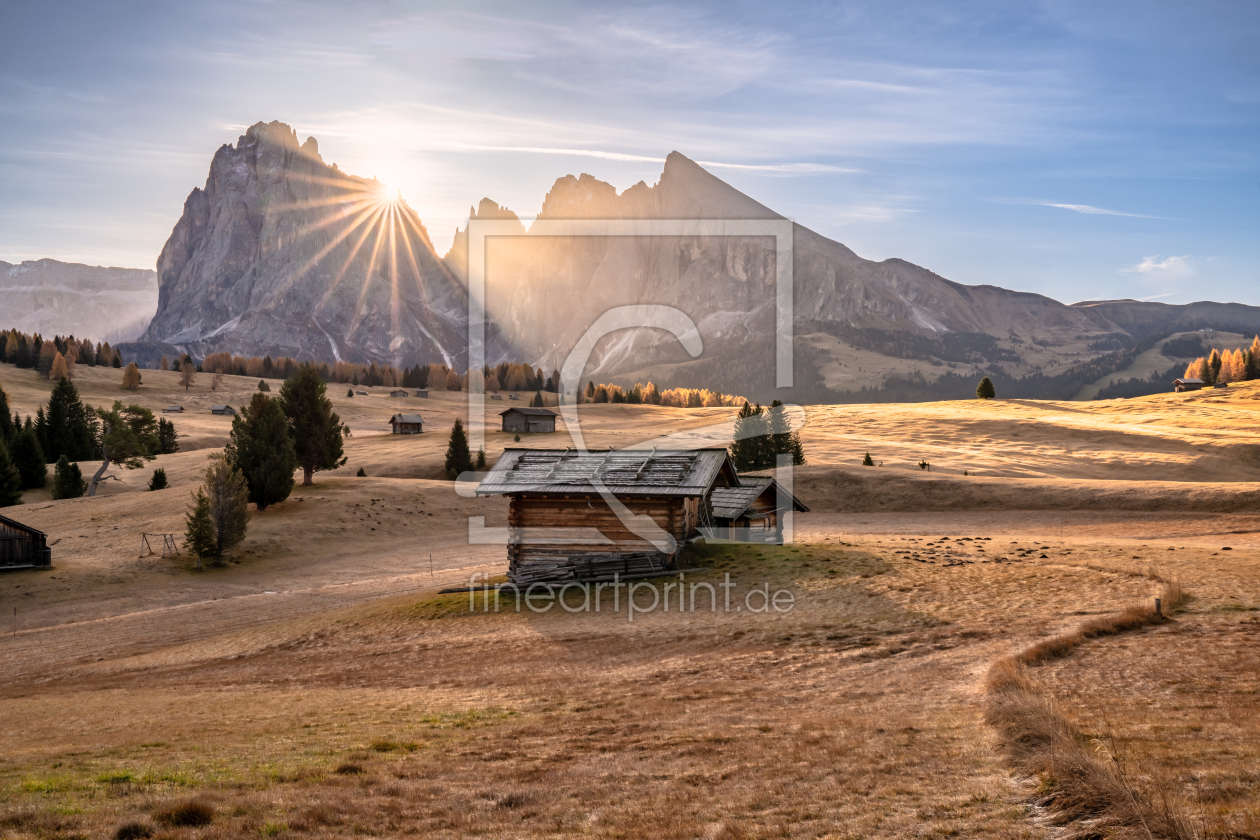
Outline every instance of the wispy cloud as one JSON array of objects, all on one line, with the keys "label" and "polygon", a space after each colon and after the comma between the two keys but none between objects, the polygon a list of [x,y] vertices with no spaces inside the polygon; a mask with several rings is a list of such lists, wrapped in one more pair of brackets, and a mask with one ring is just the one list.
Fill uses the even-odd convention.
[{"label": "wispy cloud", "polygon": [[1054,203],[1045,202],[1041,205],[1044,206],[1070,210],[1079,213],[1091,215],[1104,215],[1154,219],[1161,219],[1161,217],[1151,215],[1131,213],[1101,208],[1089,205]]},{"label": "wispy cloud", "polygon": [[[580,156],[619,161],[664,163],[666,158],[591,149],[578,149],[558,147],[496,146],[458,143],[438,144],[435,148],[470,151],[489,151],[568,156]],[[699,160],[695,161],[702,166],[740,170],[793,174],[816,174],[856,172],[860,170],[842,168],[818,163],[761,164],[746,164]]]},{"label": "wispy cloud", "polygon": [[1179,294],[1179,292],[1170,292],[1167,293],[1139,298],[1138,301],[1151,301],[1173,296]]},{"label": "wispy cloud", "polygon": [[1142,275],[1148,279],[1165,281],[1183,279],[1193,276],[1196,273],[1188,255],[1161,257],[1157,255],[1146,257],[1136,264],[1120,270],[1124,273]]}]

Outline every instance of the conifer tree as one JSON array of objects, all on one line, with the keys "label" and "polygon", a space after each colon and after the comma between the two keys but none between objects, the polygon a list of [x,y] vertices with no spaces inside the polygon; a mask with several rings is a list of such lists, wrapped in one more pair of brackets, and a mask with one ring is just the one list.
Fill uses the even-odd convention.
[{"label": "conifer tree", "polygon": [[1211,370],[1211,380],[1214,385],[1219,380],[1223,362],[1221,353],[1217,350],[1213,350],[1208,359],[1208,364]]},{"label": "conifer tree", "polygon": [[208,498],[210,517],[213,525],[217,549],[220,555],[243,540],[247,531],[249,492],[244,475],[221,452],[211,457],[205,476],[205,494]]},{"label": "conifer tree", "polygon": [[174,424],[170,421],[164,418],[159,418],[157,434],[158,442],[158,454],[172,454],[178,451],[177,433]]},{"label": "conifer tree", "polygon": [[96,440],[97,430],[96,416],[89,407],[82,403],[76,388],[69,379],[61,378],[54,388],[48,403],[45,457],[50,461],[57,461],[63,454],[71,461],[91,460],[99,455],[99,447]]},{"label": "conifer tree", "polygon": [[21,488],[25,490],[45,487],[47,480],[47,465],[33,425],[28,418],[20,433],[16,435],[10,452],[12,460],[19,472],[21,479]]},{"label": "conifer tree", "polygon": [[141,381],[141,375],[138,366],[133,362],[128,364],[124,371],[122,381],[122,387],[127,390],[134,391],[140,387]]},{"label": "conifer tree", "polygon": [[869,452],[867,452],[864,457],[861,465],[868,466],[876,466]]},{"label": "conifer tree", "polygon": [[261,511],[271,505],[285,500],[290,494],[294,485],[294,472],[298,466],[296,453],[287,419],[278,401],[256,391],[250,402],[233,421],[229,445],[225,451],[228,460],[242,472],[248,487],[248,498]]},{"label": "conifer tree", "polygon": [[775,464],[767,438],[769,427],[764,414],[764,409],[758,404],[755,408],[746,401],[737,416],[734,427],[734,439],[730,446],[731,457],[737,470],[743,472],[765,469]]},{"label": "conifer tree", "polygon": [[1255,336],[1247,354],[1247,379],[1252,380],[1260,379],[1260,336]]},{"label": "conifer tree", "polygon": [[169,486],[168,479],[166,474],[164,468],[158,467],[154,472],[148,485],[148,490],[153,491],[165,489]]},{"label": "conifer tree", "polygon": [[455,480],[461,473],[475,470],[466,433],[461,419],[457,417],[454,422],[448,443],[444,464],[449,480]]},{"label": "conifer tree", "polygon": [[315,366],[302,365],[282,386],[279,396],[280,405],[291,425],[293,441],[299,465],[303,471],[303,486],[312,485],[313,472],[339,468],[346,462],[343,452],[343,440],[348,432],[326,396],[326,385]]},{"label": "conifer tree", "polygon": [[7,446],[11,444],[15,433],[14,423],[10,413],[7,395],[1,387],[0,389],[0,443],[4,443]]},{"label": "conifer tree", "polygon": [[988,400],[996,398],[996,390],[994,385],[990,378],[986,376],[981,381],[977,387],[976,392],[978,398],[982,400]]},{"label": "conifer tree", "polygon": [[477,453],[475,467],[479,471],[486,469],[486,457],[484,447],[480,447]]},{"label": "conifer tree", "polygon": [[65,358],[61,352],[57,352],[53,358],[49,373],[49,378],[53,380],[68,379],[70,372],[68,365]]},{"label": "conifer tree", "polygon": [[22,500],[22,482],[20,473],[10,457],[8,449],[4,440],[0,440],[0,507],[6,507],[20,504]]},{"label": "conifer tree", "polygon": [[87,486],[77,463],[71,463],[63,453],[56,463],[54,473],[53,496],[55,500],[80,497],[84,495]]},{"label": "conifer tree", "polygon": [[219,556],[213,521],[211,517],[209,499],[203,487],[198,487],[194,494],[186,516],[185,548],[197,556],[197,568],[201,570],[203,559],[212,559]]},{"label": "conifer tree", "polygon": [[87,496],[94,496],[98,485],[110,464],[137,470],[144,462],[154,459],[159,446],[157,433],[158,423],[149,409],[136,405],[125,406],[117,400],[111,409],[95,409],[101,421],[101,447],[99,455],[103,462],[90,481]]}]

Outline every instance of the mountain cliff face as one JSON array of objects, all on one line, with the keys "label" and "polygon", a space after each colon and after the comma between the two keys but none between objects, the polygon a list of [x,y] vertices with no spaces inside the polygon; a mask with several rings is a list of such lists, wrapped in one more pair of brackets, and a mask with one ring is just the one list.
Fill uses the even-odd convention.
[{"label": "mountain cliff face", "polygon": [[0,260],[0,326],[48,336],[67,335],[114,343],[131,340],[143,332],[157,306],[157,285],[155,272],[151,270],[92,266],[42,259],[14,265]]},{"label": "mountain cliff face", "polygon": [[322,161],[314,137],[299,145],[295,132],[282,122],[252,125],[235,146],[225,145],[215,154],[204,189],[194,188],[157,262],[159,296],[157,312],[133,354],[142,358],[175,349],[201,356],[213,352],[401,364],[437,361],[459,366],[466,353],[466,299],[462,285],[437,257],[421,221],[405,203],[392,199],[377,182],[351,176]]}]

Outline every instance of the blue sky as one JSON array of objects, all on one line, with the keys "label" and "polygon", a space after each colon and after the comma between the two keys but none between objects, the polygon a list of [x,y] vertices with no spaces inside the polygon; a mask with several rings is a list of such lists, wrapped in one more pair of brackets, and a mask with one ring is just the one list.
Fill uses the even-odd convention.
[{"label": "blue sky", "polygon": [[470,206],[485,195],[531,217],[557,176],[587,172],[622,189],[640,180],[655,183],[665,154],[678,149],[755,199],[871,259],[902,257],[964,284],[990,283],[1071,301],[1112,297],[1260,302],[1260,4],[1253,2],[839,2],[698,4],[206,2],[2,3],[0,17],[0,260],[54,259],[151,268],[191,188],[203,185],[212,153],[255,121],[279,119],[318,139],[325,160],[398,186],[443,251]]}]

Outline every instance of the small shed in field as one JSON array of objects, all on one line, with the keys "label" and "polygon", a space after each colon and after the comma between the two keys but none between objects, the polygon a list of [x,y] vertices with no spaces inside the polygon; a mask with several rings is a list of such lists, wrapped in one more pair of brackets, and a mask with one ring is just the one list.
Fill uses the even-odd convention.
[{"label": "small shed in field", "polygon": [[232,406],[224,404],[225,405],[216,405],[211,407],[212,414],[218,415],[237,416],[237,411]]},{"label": "small shed in field", "polygon": [[502,432],[535,432],[546,433],[555,432],[556,412],[543,408],[526,408],[512,407],[501,413],[502,423]]},{"label": "small shed in field", "polygon": [[512,400],[519,400],[519,395],[515,393],[513,393],[509,395],[509,399]]},{"label": "small shed in field", "polygon": [[[710,496],[715,488],[738,485],[737,475],[725,448],[670,451],[650,450],[616,450],[589,452],[508,448],[475,491],[480,495],[505,495],[509,497],[508,578],[515,585],[538,581],[627,579],[663,573],[674,567],[681,547],[707,525]],[[601,492],[601,488],[634,517],[629,525]],[[673,550],[663,550],[658,543],[669,540],[661,532],[673,538]],[[648,530],[644,518],[660,530]]]},{"label": "small shed in field", "polygon": [[404,389],[397,389],[390,392],[390,396],[396,398],[405,398],[409,396],[408,392]]},{"label": "small shed in field", "polygon": [[36,529],[0,515],[0,570],[9,570],[40,567],[47,567],[51,565],[51,551],[47,544],[46,534]]},{"label": "small shed in field", "polygon": [[428,389],[417,389],[414,394],[415,397],[422,398],[428,398],[429,394]]},{"label": "small shed in field", "polygon": [[393,434],[419,434],[423,432],[423,420],[421,415],[417,414],[407,414],[399,413],[392,416],[390,422],[393,428]]},{"label": "small shed in field", "polygon": [[170,405],[163,409],[163,413],[183,413],[185,409],[183,406],[177,405]]},{"label": "small shed in field", "polygon": [[741,542],[783,544],[783,514],[788,511],[807,512],[808,508],[779,485],[771,476],[740,476],[738,487],[715,488],[711,497],[712,527],[705,529],[705,536]]},{"label": "small shed in field", "polygon": [[491,394],[490,399],[495,400],[502,400],[502,395],[497,393],[493,393],[495,394]]},{"label": "small shed in field", "polygon": [[1174,392],[1196,391],[1202,389],[1205,384],[1202,379],[1194,378],[1183,378],[1174,380]]}]

